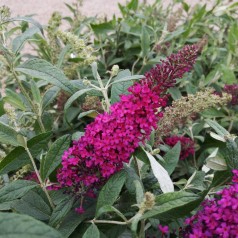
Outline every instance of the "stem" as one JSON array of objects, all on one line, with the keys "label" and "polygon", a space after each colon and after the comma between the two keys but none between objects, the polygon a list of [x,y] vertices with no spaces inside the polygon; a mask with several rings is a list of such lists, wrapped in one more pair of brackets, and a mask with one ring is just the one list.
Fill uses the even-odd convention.
[{"label": "stem", "polygon": [[139,62],[140,58],[139,56],[136,61],[133,63],[131,71],[133,72],[130,74],[134,75],[134,70],[137,63]]},{"label": "stem", "polygon": [[128,225],[128,222],[113,221],[103,220],[96,220],[94,219],[86,222],[90,223],[88,222],[92,223],[96,223],[101,224],[99,223],[110,224],[125,225]]},{"label": "stem", "polygon": [[46,195],[47,198],[53,210],[55,206],[54,205],[45,186],[45,185],[42,180],[40,176],[39,172],[36,166],[35,162],[31,153],[29,149],[27,148],[29,147],[25,147],[25,149],[31,161],[36,174],[39,181],[42,189]]},{"label": "stem", "polygon": [[109,112],[110,110],[110,105],[111,107],[110,102],[108,96],[107,91],[104,87],[101,91],[104,97],[106,105],[106,111]]},{"label": "stem", "polygon": [[145,231],[144,233],[145,225],[145,220],[142,220],[141,223],[140,231],[139,236],[139,238],[144,238],[145,236]]},{"label": "stem", "polygon": [[108,113],[110,108],[111,104],[110,106],[110,101],[108,97],[107,90],[107,85],[105,88],[102,82],[101,78],[99,74],[97,74],[97,79],[99,83],[101,89],[100,90],[102,93],[104,97],[106,105],[107,106],[106,110]]},{"label": "stem", "polygon": [[110,85],[110,83],[113,77],[111,75],[105,87],[107,90]]}]

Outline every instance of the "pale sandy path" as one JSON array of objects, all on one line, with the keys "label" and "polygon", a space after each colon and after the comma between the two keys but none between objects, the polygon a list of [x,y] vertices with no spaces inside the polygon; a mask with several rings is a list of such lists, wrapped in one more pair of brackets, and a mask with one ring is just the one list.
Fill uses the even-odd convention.
[{"label": "pale sandy path", "polygon": [[[64,3],[72,4],[75,0],[0,0],[0,5],[6,5],[10,8],[12,12],[12,16],[16,16],[18,15],[22,16],[35,13],[36,15],[34,18],[42,24],[46,24],[52,12],[57,11],[61,12],[65,15],[70,14],[67,8]],[[119,10],[117,4],[120,3],[125,4],[127,0],[84,0],[84,3],[82,7],[82,13],[88,16],[101,15],[105,14],[111,16],[114,14],[119,15]],[[194,4],[202,1],[196,0],[186,0],[190,4]],[[165,5],[169,3],[172,0],[162,0]],[[153,2],[153,0],[147,0],[147,2]],[[205,2],[210,2],[209,0]]]}]

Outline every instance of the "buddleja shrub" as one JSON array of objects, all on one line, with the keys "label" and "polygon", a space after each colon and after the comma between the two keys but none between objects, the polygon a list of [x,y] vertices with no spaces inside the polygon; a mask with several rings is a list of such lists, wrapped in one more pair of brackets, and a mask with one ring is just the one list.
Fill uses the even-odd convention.
[{"label": "buddleja shrub", "polygon": [[[235,86],[226,86],[228,93],[217,93],[211,87],[192,95],[186,95],[173,102],[168,91],[174,87],[177,79],[181,79],[192,70],[201,50],[200,44],[186,45],[178,52],[169,56],[143,75],[132,75],[129,70],[122,70],[115,64],[107,77],[101,78],[98,72],[92,46],[72,33],[59,32],[57,21],[52,23],[58,34],[50,35],[44,36],[44,31],[40,24],[29,18],[10,18],[9,8],[1,7],[1,39],[2,94],[0,105],[0,136],[2,157],[0,164],[1,185],[0,192],[0,235],[11,237],[15,234],[20,237],[128,237],[212,237],[221,234],[225,237],[234,237],[237,233],[237,214],[233,211],[236,207],[238,152],[237,138],[215,121],[199,115],[205,109],[216,107],[220,108],[231,102],[231,108],[237,98]],[[69,67],[75,67],[75,62],[78,67],[91,64],[93,79],[83,78],[78,74],[78,79],[70,80]],[[37,49],[38,55],[25,56],[22,49],[27,40],[34,41],[40,40],[43,45]],[[18,27],[11,22],[23,21]],[[50,42],[56,43],[55,48],[49,48]],[[188,121],[195,121],[191,129],[190,125]],[[79,56],[76,63],[73,59],[75,55]]]}]

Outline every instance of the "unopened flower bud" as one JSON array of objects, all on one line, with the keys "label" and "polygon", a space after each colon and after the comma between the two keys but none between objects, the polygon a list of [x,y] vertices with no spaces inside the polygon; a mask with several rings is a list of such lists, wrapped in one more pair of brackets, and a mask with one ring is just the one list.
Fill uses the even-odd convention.
[{"label": "unopened flower bud", "polygon": [[84,79],[83,82],[84,85],[86,86],[90,85],[90,81],[86,79]]},{"label": "unopened flower bud", "polygon": [[113,65],[111,72],[111,76],[116,76],[118,74],[119,70],[119,66],[117,65]]}]

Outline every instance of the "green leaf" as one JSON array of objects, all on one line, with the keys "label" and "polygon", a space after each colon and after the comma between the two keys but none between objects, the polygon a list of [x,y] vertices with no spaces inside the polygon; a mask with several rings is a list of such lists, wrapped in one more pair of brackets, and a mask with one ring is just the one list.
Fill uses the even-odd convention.
[{"label": "green leaf", "polygon": [[182,2],[183,9],[187,12],[188,12],[190,8],[188,4],[182,1],[181,4]]},{"label": "green leaf", "polygon": [[106,205],[100,208],[96,217],[96,218],[100,216],[105,213],[112,212],[116,213],[118,216],[122,218],[122,220],[126,221],[127,220],[125,216],[117,209],[115,207],[108,205]]},{"label": "green leaf", "polygon": [[48,226],[42,222],[36,220],[29,216],[12,213],[0,213],[0,237],[2,238],[6,237],[11,238],[43,238],[41,237],[48,238],[63,238],[63,237],[59,232]]},{"label": "green leaf", "polygon": [[160,185],[161,190],[165,193],[169,192],[173,192],[174,190],[173,182],[172,181],[168,173],[156,160],[149,152],[145,151],[146,154],[150,162],[151,168],[154,175],[158,181]]},{"label": "green leaf", "polygon": [[15,146],[19,146],[20,144],[17,139],[17,136],[18,134],[14,129],[7,125],[1,122],[0,123],[0,141],[1,143]]},{"label": "green leaf", "polygon": [[171,95],[173,99],[173,100],[177,100],[181,98],[182,96],[182,95],[178,87],[171,87],[173,88],[169,88],[169,90],[168,90]]},{"label": "green leaf", "polygon": [[113,205],[114,203],[117,199],[125,182],[126,178],[126,174],[125,171],[121,170],[121,171],[112,176],[103,187],[100,192],[98,198],[96,210],[96,215],[98,215],[99,209],[104,206],[107,205]]},{"label": "green leaf", "polygon": [[135,11],[137,10],[139,3],[139,1],[137,0],[133,0],[129,1],[126,7],[127,7],[127,9]]},{"label": "green leaf", "polygon": [[1,204],[3,202],[11,201],[22,197],[30,190],[40,185],[36,183],[37,182],[22,180],[16,180],[6,185],[0,189],[0,200]]},{"label": "green leaf", "polygon": [[174,147],[165,154],[164,159],[165,163],[163,163],[164,168],[165,168],[169,175],[171,175],[175,169],[178,163],[180,155],[181,149],[181,145],[179,141]]},{"label": "green leaf", "polygon": [[231,169],[237,169],[238,167],[238,139],[237,137],[231,138],[233,137],[229,137],[227,138],[226,147],[227,147],[226,150],[227,153],[224,155],[226,155],[225,157],[227,164],[227,166]]},{"label": "green leaf", "polygon": [[238,35],[238,26],[237,22],[234,22],[230,27],[228,33],[227,40],[228,38],[228,46],[230,51],[234,54],[238,53],[237,52],[237,45],[238,39],[237,41]]},{"label": "green leaf", "polygon": [[168,34],[165,39],[164,42],[167,42],[172,40],[177,37],[181,35],[185,32],[185,29],[181,28],[176,29],[178,30],[173,31],[173,32]]},{"label": "green leaf", "polygon": [[67,101],[64,107],[65,112],[71,105],[75,100],[84,94],[95,89],[91,88],[86,88],[88,89],[83,89],[78,91],[71,96]]},{"label": "green leaf", "polygon": [[60,232],[64,237],[65,238],[69,237],[79,224],[83,222],[85,219],[93,217],[95,214],[95,206],[93,206],[90,204],[89,206],[85,208],[85,212],[83,214],[79,215],[78,216],[75,212],[75,210],[72,210],[68,213],[60,224],[60,226],[58,229]]},{"label": "green leaf", "polygon": [[147,31],[145,26],[142,26],[141,39],[141,43],[142,55],[143,57],[147,56],[148,52],[149,54],[150,48],[150,37],[148,31]]},{"label": "green leaf", "polygon": [[96,35],[107,34],[108,32],[115,31],[114,24],[113,26],[113,21],[109,21],[107,22],[106,22],[98,24],[90,24],[91,27],[93,31]]},{"label": "green leaf", "polygon": [[68,45],[66,45],[61,51],[58,58],[57,65],[58,69],[59,67],[60,69],[64,61],[64,58],[69,51],[70,50],[70,46]]},{"label": "green leaf", "polygon": [[225,117],[226,115],[222,111],[215,108],[210,108],[206,110],[205,109],[202,113],[201,111],[201,115],[206,117],[208,118],[221,117]]},{"label": "green leaf", "polygon": [[[237,80],[235,74],[233,70],[224,65],[221,65],[222,76],[221,78],[223,82],[223,83],[228,84],[232,84],[237,82]],[[237,29],[238,31],[238,28]]]},{"label": "green leaf", "polygon": [[207,119],[208,120],[205,120],[207,124],[215,130],[217,134],[223,137],[227,136],[231,135],[230,134],[226,129],[221,126],[215,121]]},{"label": "green leaf", "polygon": [[[3,174],[10,172],[30,163],[30,160],[24,148],[19,146],[12,150],[0,163],[0,175]],[[48,133],[43,133],[34,137],[31,139],[27,141],[27,145],[31,152],[33,156],[34,157],[40,154],[41,150],[47,147],[47,144],[51,137],[52,132],[46,132]]]},{"label": "green leaf", "polygon": [[133,168],[129,167],[126,163],[124,166],[124,168],[127,174],[126,177],[126,184],[125,182],[126,187],[130,193],[135,194],[136,194],[136,199],[138,204],[140,204],[142,201],[144,197],[144,190],[143,185],[139,177]]},{"label": "green leaf", "polygon": [[1,203],[0,204],[0,211],[6,211],[11,209],[12,207],[12,205],[15,201],[19,201],[17,199],[15,200],[8,201]]},{"label": "green leaf", "polygon": [[209,168],[214,169],[212,170],[218,171],[227,170],[227,165],[225,159],[217,155],[213,157],[208,157],[206,161],[206,166]]},{"label": "green leaf", "polygon": [[[0,98],[0,117],[5,114],[4,103],[2,98]],[[1,97],[1,93],[0,95]]]},{"label": "green leaf", "polygon": [[26,195],[21,198],[21,199],[14,202],[13,203],[11,207],[16,211],[19,213],[25,214],[31,216],[36,219],[44,221],[49,220],[51,214],[51,210],[49,206],[39,194],[33,191],[29,191]]},{"label": "green leaf", "polygon": [[203,198],[195,194],[186,192],[184,191],[180,191],[178,192],[168,193],[160,195],[156,197],[156,206],[153,207],[153,209],[145,213],[142,217],[142,219],[146,219],[148,218],[155,217],[163,221],[173,220],[174,219],[181,218],[187,215],[199,205]]},{"label": "green leaf", "polygon": [[52,102],[53,102],[60,91],[60,88],[56,86],[54,86],[52,87],[46,91],[44,95],[43,96],[41,103],[41,106],[43,112]]},{"label": "green leaf", "polygon": [[[111,92],[111,103],[114,103],[119,101],[120,99],[120,95],[124,94],[125,95],[129,93],[127,90],[133,83],[132,81],[123,81],[112,85]],[[126,77],[131,76],[131,74],[129,70],[126,70],[119,72],[114,82],[118,81]]]},{"label": "green leaf", "polygon": [[4,97],[4,101],[10,104],[16,108],[21,109],[19,110],[25,111],[26,109],[25,105],[23,104],[22,99],[19,95],[20,94],[18,94],[7,88],[5,91],[6,92],[6,96]]},{"label": "green leaf", "polygon": [[33,19],[29,17],[16,17],[8,19],[5,21],[1,23],[4,24],[10,22],[18,21],[22,21],[33,24],[35,26],[39,28],[42,34],[43,34],[43,27],[38,22]]},{"label": "green leaf", "polygon": [[127,76],[122,78],[120,77],[118,78],[117,76],[112,83],[109,85],[112,85],[118,83],[129,81],[134,80],[138,80],[143,78],[145,76],[141,75],[135,75],[131,76]]},{"label": "green leaf", "polygon": [[184,190],[187,189],[194,189],[198,190],[203,191],[205,187],[204,184],[205,176],[205,172],[203,171],[197,171],[195,170],[191,177],[188,180],[184,188]]},{"label": "green leaf", "polygon": [[140,204],[144,199],[144,189],[142,185],[141,181],[135,180],[133,182],[135,186],[136,190],[136,200],[137,204]]},{"label": "green leaf", "polygon": [[75,89],[73,86],[60,69],[54,66],[48,62],[42,59],[30,59],[22,64],[16,68],[16,71],[18,71],[29,75],[36,78],[42,79],[53,85],[57,86],[63,90],[71,94],[75,93]]},{"label": "green leaf", "polygon": [[95,224],[91,224],[84,234],[82,238],[100,238],[100,233],[96,225]]},{"label": "green leaf", "polygon": [[40,168],[41,174],[41,178],[44,180],[58,167],[61,162],[61,158],[64,151],[68,149],[69,145],[70,145],[71,139],[70,135],[64,135],[56,140],[51,146],[46,156],[43,160],[41,164],[41,170]]},{"label": "green leaf", "polygon": [[68,213],[72,207],[74,203],[74,198],[67,198],[64,200],[55,207],[50,218],[49,223],[52,227],[56,227],[65,217]]},{"label": "green leaf", "polygon": [[18,53],[21,49],[24,44],[28,39],[32,38],[33,35],[40,32],[40,29],[37,27],[32,27],[30,28],[29,28],[24,32],[20,35],[18,36],[14,39],[13,38],[12,44],[12,48],[14,53]]},{"label": "green leaf", "polygon": [[139,213],[138,213],[133,217],[132,221],[131,226],[130,228],[132,232],[134,235],[135,236],[136,236],[136,232],[138,229],[138,224],[141,219],[143,214]]},{"label": "green leaf", "polygon": [[88,110],[90,111],[83,112],[78,115],[78,119],[80,119],[86,116],[88,117],[95,118],[98,114],[99,113],[95,110]]},{"label": "green leaf", "polygon": [[225,184],[227,184],[231,181],[232,175],[231,171],[227,170],[225,171],[216,171],[214,174],[214,176],[211,184],[209,189],[219,186],[221,186]]},{"label": "green leaf", "polygon": [[39,88],[38,89],[37,85],[34,80],[31,80],[31,91],[33,96],[33,100],[34,99],[36,103],[40,104],[41,100],[41,96]]}]

